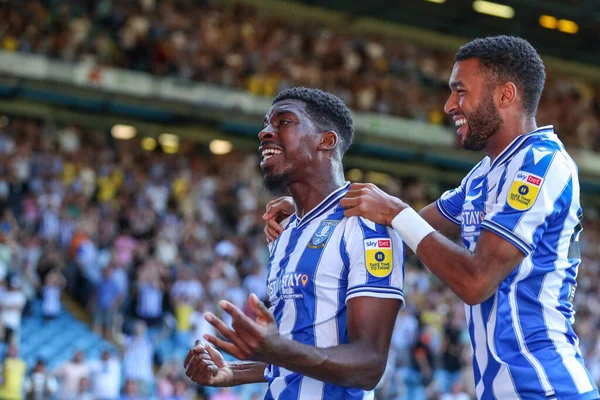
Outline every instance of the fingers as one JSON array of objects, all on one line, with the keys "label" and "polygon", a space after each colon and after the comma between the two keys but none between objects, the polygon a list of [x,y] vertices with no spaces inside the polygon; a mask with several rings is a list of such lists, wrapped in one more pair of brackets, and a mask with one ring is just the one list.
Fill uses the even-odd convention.
[{"label": "fingers", "polygon": [[272,201],[267,204],[265,213],[262,219],[267,220],[275,218],[278,222],[282,220],[286,217],[290,215],[294,212],[294,207],[293,200],[289,197],[282,197]]},{"label": "fingers", "polygon": [[190,349],[184,361],[184,368],[187,368],[188,365],[194,355],[200,354],[204,352],[206,352],[205,346],[200,340],[196,340],[193,348]]},{"label": "fingers", "polygon": [[271,219],[266,222],[267,228],[269,228],[273,231],[277,233],[277,236],[282,233],[284,229],[282,228],[276,220],[272,219]]},{"label": "fingers", "polygon": [[218,368],[211,359],[208,354],[203,353],[203,354],[193,356],[188,365],[185,372],[187,376],[197,383],[208,383],[210,376],[214,376],[218,373]]},{"label": "fingers", "polygon": [[353,198],[342,198],[340,201],[340,206],[344,208],[344,209],[348,209],[356,207],[360,205],[361,203],[361,199],[357,197]]},{"label": "fingers", "polygon": [[265,306],[263,302],[259,300],[257,296],[253,293],[251,293],[249,301],[252,309],[259,319],[260,318],[267,323],[275,323],[275,319],[274,316],[269,309]]},{"label": "fingers", "polygon": [[[211,341],[211,343],[215,344],[217,347],[222,348],[239,358],[237,354],[245,353],[245,355],[241,356],[241,359],[246,359],[251,352],[248,346],[236,333],[236,332],[227,327],[225,323],[211,313],[205,314],[205,319],[212,325],[235,347],[239,349],[236,353],[233,353],[229,350],[231,346],[223,347],[216,343]],[[226,343],[228,342],[220,341]]]},{"label": "fingers", "polygon": [[214,336],[209,334],[205,334],[203,338],[216,347],[228,353],[241,360],[247,359],[247,355],[238,347],[232,343],[227,342]]}]

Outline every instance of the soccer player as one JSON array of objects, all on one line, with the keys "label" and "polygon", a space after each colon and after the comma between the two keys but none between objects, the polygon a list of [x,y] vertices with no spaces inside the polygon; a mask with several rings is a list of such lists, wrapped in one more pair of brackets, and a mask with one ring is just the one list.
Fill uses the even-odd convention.
[{"label": "soccer player", "polygon": [[[257,319],[251,320],[231,303],[223,301],[219,304],[232,318],[232,329],[211,313],[205,317],[229,342],[208,334],[204,338],[212,344],[199,344],[189,352],[184,363],[187,375],[201,385],[228,386],[267,381],[269,387],[264,399],[373,399],[373,390],[383,375],[396,316],[403,304],[403,243],[392,228],[379,225],[361,217],[345,217],[340,202],[351,184],[344,181],[342,158],[351,143],[354,131],[351,113],[339,98],[316,89],[292,88],[278,94],[264,120],[264,127],[259,134],[262,160],[260,165],[265,175],[265,185],[272,190],[283,188],[289,191],[297,207],[279,238],[271,244],[267,283],[270,310],[253,295],[248,299]],[[226,363],[215,347],[219,348],[246,362]]]},{"label": "soccer player", "polygon": [[[577,167],[550,126],[537,127],[535,117],[545,78],[544,66],[537,52],[527,41],[516,37],[498,36],[474,40],[459,49],[450,80],[451,93],[444,110],[452,116],[465,149],[483,151],[486,157],[471,170],[456,189],[446,192],[437,201],[417,213],[400,199],[390,196],[371,184],[353,184],[341,203],[346,209],[346,216],[362,216],[382,225],[392,226],[421,260],[465,302],[468,327],[474,352],[473,363],[477,397],[483,399],[598,399],[598,391],[585,366],[572,325],[574,319],[573,300],[580,257],[578,244],[582,215]],[[269,214],[288,214],[289,200],[279,199]],[[464,247],[455,244],[447,238],[461,233]],[[279,229],[272,220],[267,230],[272,238]]]}]

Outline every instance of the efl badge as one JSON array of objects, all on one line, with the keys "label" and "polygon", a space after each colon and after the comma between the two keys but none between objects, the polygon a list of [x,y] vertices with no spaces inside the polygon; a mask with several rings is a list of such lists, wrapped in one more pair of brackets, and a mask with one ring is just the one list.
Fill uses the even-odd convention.
[{"label": "efl badge", "polygon": [[508,193],[507,202],[514,209],[522,211],[530,209],[536,201],[539,191],[544,179],[536,175],[527,172],[519,171],[516,176]]},{"label": "efl badge", "polygon": [[316,230],[314,234],[308,244],[308,247],[312,249],[318,249],[324,247],[335,228],[340,221],[338,220],[323,220],[319,225]]},{"label": "efl badge", "polygon": [[392,272],[393,266],[392,252],[391,239],[364,239],[366,266],[369,273],[376,277],[382,278],[387,276]]}]

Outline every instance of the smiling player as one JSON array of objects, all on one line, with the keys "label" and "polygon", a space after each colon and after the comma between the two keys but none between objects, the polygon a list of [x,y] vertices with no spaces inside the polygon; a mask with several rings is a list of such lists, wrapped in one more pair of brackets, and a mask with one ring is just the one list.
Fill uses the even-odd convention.
[{"label": "smiling player", "polygon": [[[481,399],[544,399],[577,400],[599,399],[598,391],[585,366],[572,325],[574,320],[573,299],[575,294],[577,271],[581,260],[578,246],[582,215],[577,167],[550,126],[537,127],[535,118],[545,79],[544,65],[536,51],[527,41],[516,37],[498,36],[474,40],[459,49],[450,81],[451,93],[444,110],[453,117],[464,148],[484,152],[487,156],[471,170],[458,187],[443,194],[439,200],[417,213],[400,199],[390,196],[371,184],[354,184],[341,202],[348,216],[362,216],[383,225],[393,226],[405,242],[437,276],[465,301],[467,321],[474,354],[473,363],[477,397]],[[266,218],[290,212],[291,202],[281,199],[273,203]],[[271,238],[280,231],[275,221],[270,221],[267,230]],[[462,234],[464,247],[455,244],[446,238]]]},{"label": "smiling player", "polygon": [[404,301],[402,289],[404,255],[402,242],[393,230],[359,217],[346,218],[340,202],[351,184],[344,181],[342,158],[352,141],[354,128],[350,111],[339,98],[316,89],[293,88],[278,94],[265,118],[263,130],[259,134],[265,184],[270,190],[285,189],[292,195],[297,208],[280,237],[271,245],[267,287],[271,306],[269,311],[253,294],[248,301],[258,318],[254,322],[229,302],[221,302],[221,307],[233,317],[232,330],[212,314],[205,316],[229,342],[209,335],[205,337],[212,344],[247,362],[225,363],[219,352],[210,345],[199,345],[190,351],[185,361],[186,374],[200,385],[231,386],[267,380],[269,387],[264,399],[373,399],[373,390],[383,375],[396,316]]}]

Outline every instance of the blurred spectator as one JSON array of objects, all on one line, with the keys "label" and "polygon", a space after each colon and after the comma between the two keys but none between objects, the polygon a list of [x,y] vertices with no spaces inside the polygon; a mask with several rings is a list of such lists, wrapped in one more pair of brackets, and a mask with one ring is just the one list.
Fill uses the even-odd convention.
[{"label": "blurred spectator", "polygon": [[95,400],[94,394],[92,392],[90,386],[90,381],[88,377],[82,377],[79,382],[79,384],[77,392],[75,397],[74,398],[78,400]]},{"label": "blurred spectator", "polygon": [[119,340],[119,345],[121,346],[123,354],[123,365],[125,378],[133,383],[135,387],[135,393],[139,393],[147,396],[154,382],[154,374],[153,370],[156,345],[161,340],[168,335],[169,332],[165,325],[161,335],[152,340],[147,331],[147,324],[143,321],[137,321],[134,326],[134,332],[133,336],[120,335]]},{"label": "blurred spectator", "polygon": [[60,388],[58,396],[58,400],[78,400],[77,394],[79,393],[82,379],[89,379],[90,375],[90,370],[88,366],[84,361],[84,353],[81,351],[76,351],[72,360],[67,362],[58,368],[55,374],[60,382]]},{"label": "blurred spectator", "polygon": [[20,334],[19,336],[22,313],[26,303],[26,296],[20,288],[21,284],[20,278],[16,275],[8,276],[8,285],[7,290],[0,294],[0,318],[5,330],[5,341],[8,343],[19,343]]},{"label": "blurred spectator", "polygon": [[138,391],[136,381],[132,380],[126,380],[124,386],[123,391],[120,397],[119,396],[119,400],[143,400],[146,398],[143,396],[138,394]]},{"label": "blurred spectator", "polygon": [[59,270],[51,270],[46,276],[43,288],[42,289],[42,315],[44,319],[49,320],[56,318],[59,314],[61,310],[61,292],[66,285],[65,278]]},{"label": "blurred spectator", "polygon": [[102,272],[102,279],[98,285],[94,296],[91,302],[94,308],[93,327],[95,332],[103,336],[109,340],[112,340],[112,335],[114,330],[115,318],[120,304],[121,296],[120,290],[113,278],[113,269],[107,266]]},{"label": "blurred spectator", "polygon": [[[20,51],[89,64],[89,77],[102,76],[102,66],[131,69],[171,78],[182,84],[194,80],[271,97],[286,87],[303,85],[317,87],[336,94],[357,111],[395,115],[440,125],[453,126],[452,120],[441,112],[448,91],[447,84],[452,68],[454,53],[390,37],[347,33],[300,18],[264,17],[250,6],[238,4],[226,5],[207,2],[152,2],[153,7],[142,7],[135,2],[124,5],[106,1],[93,6],[27,0],[22,7],[2,9],[2,20],[11,22],[0,33],[0,48],[6,51]],[[553,124],[566,145],[599,150],[600,144],[599,87],[590,82],[570,76],[558,76],[549,69],[545,93],[540,104],[538,116],[540,125]],[[149,201],[149,209],[161,216],[166,211],[170,193],[169,185],[162,177],[161,167],[157,166],[156,172],[143,190]],[[30,171],[23,159],[28,153],[24,151],[14,160],[10,179],[10,207],[20,218],[22,197],[28,188],[18,186],[25,182]],[[58,131],[58,147],[66,155],[76,154],[82,146],[78,127],[70,125]],[[112,199],[116,188],[113,181],[102,175],[97,183],[101,186],[107,185],[100,196],[103,202]],[[42,211],[49,227],[56,227],[56,206]],[[93,192],[93,177],[87,176],[84,192]],[[9,154],[16,144],[7,139],[3,146]],[[50,229],[44,234],[53,237],[58,231]]]},{"label": "blurred spectator", "polygon": [[13,344],[9,344],[6,357],[2,365],[2,383],[0,387],[0,399],[7,400],[21,400],[23,397],[23,391],[25,382],[26,366],[25,361],[18,357],[18,348]]},{"label": "blurred spectator", "polygon": [[96,400],[117,400],[120,394],[121,372],[121,363],[119,359],[111,354],[110,350],[103,350],[100,360],[93,360],[88,362],[89,369],[91,373],[92,381],[92,388],[93,398]]},{"label": "blurred spectator", "polygon": [[38,360],[30,374],[26,380],[25,386],[26,400],[45,400],[52,399],[58,389],[58,382],[52,373],[46,369],[46,363],[42,360]]}]

